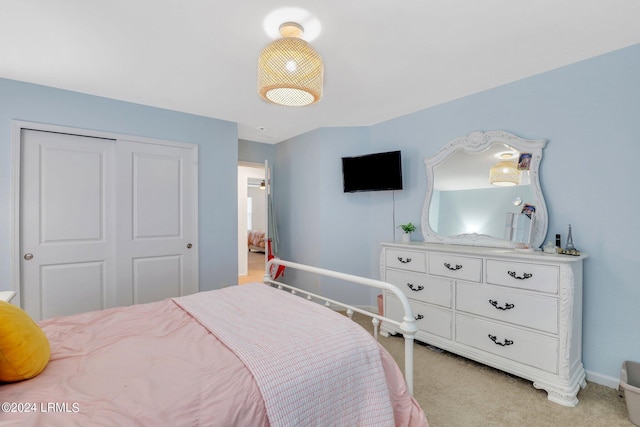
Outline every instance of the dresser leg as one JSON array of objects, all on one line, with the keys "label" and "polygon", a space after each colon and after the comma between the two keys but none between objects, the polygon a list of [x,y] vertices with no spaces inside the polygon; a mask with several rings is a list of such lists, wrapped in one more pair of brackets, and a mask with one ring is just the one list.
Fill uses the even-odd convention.
[{"label": "dresser leg", "polygon": [[578,400],[575,394],[559,393],[561,392],[549,391],[547,389],[548,395],[548,400],[559,404],[565,406],[573,407],[578,404]]},{"label": "dresser leg", "polygon": [[541,384],[537,382],[533,382],[533,386],[538,389],[542,389],[546,391],[548,395],[548,400],[564,406],[575,407],[578,403],[577,395],[579,390],[587,385],[586,384],[583,379],[580,383],[576,383],[573,387],[570,386],[564,389],[546,384]]}]

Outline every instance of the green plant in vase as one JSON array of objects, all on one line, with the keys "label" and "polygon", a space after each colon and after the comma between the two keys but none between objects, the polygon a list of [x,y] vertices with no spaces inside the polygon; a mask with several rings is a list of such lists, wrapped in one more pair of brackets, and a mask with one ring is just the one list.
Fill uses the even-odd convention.
[{"label": "green plant in vase", "polygon": [[405,242],[409,242],[410,240],[410,234],[415,231],[416,231],[416,227],[410,221],[409,223],[400,225],[397,227],[403,229],[402,241]]}]

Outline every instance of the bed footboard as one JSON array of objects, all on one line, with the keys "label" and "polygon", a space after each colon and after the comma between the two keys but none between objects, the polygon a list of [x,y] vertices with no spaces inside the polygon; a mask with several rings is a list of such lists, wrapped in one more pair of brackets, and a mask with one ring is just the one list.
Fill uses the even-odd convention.
[{"label": "bed footboard", "polygon": [[[280,289],[286,289],[295,294],[306,295],[307,300],[322,300],[326,306],[336,305],[346,309],[347,315],[351,318],[354,312],[359,313],[372,318],[375,339],[377,339],[379,323],[383,321],[398,326],[404,337],[405,367],[405,379],[409,393],[413,395],[413,346],[415,335],[418,329],[407,297],[400,289],[392,284],[372,279],[301,264],[280,259],[272,259],[267,264],[263,281],[267,284],[275,285]],[[401,322],[337,301],[295,287],[272,279],[270,272],[273,265],[280,265],[290,268],[350,282],[393,292],[400,301],[405,312]]]}]

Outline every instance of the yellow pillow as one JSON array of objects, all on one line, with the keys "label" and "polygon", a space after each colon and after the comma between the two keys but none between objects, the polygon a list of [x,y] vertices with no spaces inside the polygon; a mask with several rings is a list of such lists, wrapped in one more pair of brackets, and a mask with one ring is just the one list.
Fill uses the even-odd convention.
[{"label": "yellow pillow", "polygon": [[33,378],[44,370],[49,360],[50,354],[50,347],[47,337],[38,325],[28,314],[18,307],[0,300],[0,382],[14,382]]}]

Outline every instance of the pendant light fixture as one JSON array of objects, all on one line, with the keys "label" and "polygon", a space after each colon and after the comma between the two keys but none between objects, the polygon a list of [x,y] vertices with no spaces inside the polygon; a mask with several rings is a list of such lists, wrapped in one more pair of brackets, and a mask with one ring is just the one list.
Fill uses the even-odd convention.
[{"label": "pendant light fixture", "polygon": [[258,81],[257,90],[261,97],[271,103],[288,106],[304,106],[318,102],[322,96],[324,66],[321,56],[301,37],[304,32],[303,26],[293,22],[287,22],[280,26],[281,38],[277,39],[265,47],[261,52],[258,59]]},{"label": "pendant light fixture", "polygon": [[512,186],[519,185],[521,181],[521,171],[517,170],[517,165],[515,161],[500,161],[490,168],[490,184],[498,186]]}]

